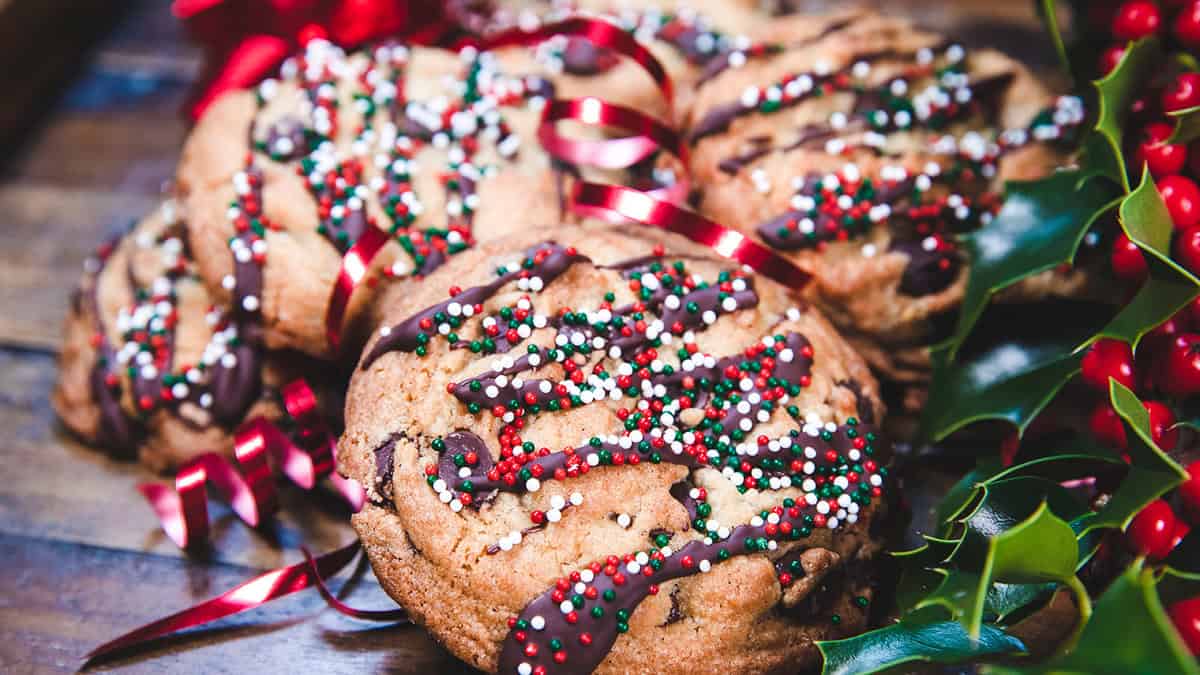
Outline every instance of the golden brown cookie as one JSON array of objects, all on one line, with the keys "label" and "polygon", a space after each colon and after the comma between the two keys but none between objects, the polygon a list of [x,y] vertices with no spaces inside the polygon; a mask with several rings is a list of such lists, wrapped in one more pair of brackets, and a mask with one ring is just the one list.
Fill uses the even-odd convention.
[{"label": "golden brown cookie", "polygon": [[234,427],[258,415],[275,420],[284,414],[276,388],[297,377],[307,360],[297,355],[265,352],[254,318],[216,306],[197,276],[187,248],[187,224],[171,199],[117,241],[105,246],[90,261],[67,317],[57,385],[51,401],[65,425],[84,439],[123,453],[135,453],[143,463],[156,470],[173,469],[205,451],[232,452]]},{"label": "golden brown cookie", "polygon": [[340,471],[366,485],[370,502],[353,520],[384,589],[455,654],[474,666],[492,672],[798,672],[819,662],[814,640],[846,637],[865,627],[879,540],[871,527],[882,514],[888,446],[873,430],[883,413],[876,383],[865,364],[815,309],[798,304],[790,291],[716,256],[707,248],[645,227],[565,226],[524,232],[456,256],[412,293],[388,292],[384,325],[375,332],[348,392]]},{"label": "golden brown cookie", "polygon": [[[320,357],[331,355],[324,325],[330,294],[344,254],[374,222],[393,237],[372,266],[374,276],[405,277],[424,274],[477,239],[506,236],[521,224],[560,221],[565,176],[537,144],[535,131],[542,105],[554,95],[554,84],[541,75],[527,50],[511,50],[503,56],[467,49],[460,53],[386,43],[348,54],[324,40],[312,40],[304,53],[284,63],[280,78],[267,80],[255,90],[225,94],[210,107],[185,145],[178,179],[191,218],[190,241],[202,276],[216,297],[261,314],[268,347],[292,347]],[[367,303],[370,293],[356,293],[347,313],[353,323]]]},{"label": "golden brown cookie", "polygon": [[[776,19],[754,37],[777,48],[763,52],[725,54],[700,83],[687,122],[693,174],[699,186],[702,213],[764,241],[815,276],[804,293],[844,330],[878,344],[881,353],[919,349],[933,337],[935,319],[959,307],[968,274],[956,236],[986,223],[999,210],[1004,181],[1040,178],[1065,161],[1069,139],[1083,121],[1082,103],[1074,97],[1053,97],[1022,66],[992,50],[970,50],[898,19],[852,10],[836,15]],[[1080,278],[1047,278],[1049,284],[1069,290],[1080,286]],[[907,370],[912,358],[884,369]]]}]

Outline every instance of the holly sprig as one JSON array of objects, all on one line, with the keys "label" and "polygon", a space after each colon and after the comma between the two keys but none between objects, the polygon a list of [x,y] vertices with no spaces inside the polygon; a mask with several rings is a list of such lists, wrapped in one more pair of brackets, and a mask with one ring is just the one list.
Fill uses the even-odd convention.
[{"label": "holly sprig", "polygon": [[[890,625],[848,640],[820,643],[827,673],[871,673],[913,662],[1003,662],[985,670],[1000,673],[1200,673],[1163,610],[1162,598],[1195,596],[1200,579],[1200,532],[1188,533],[1163,562],[1136,557],[1094,602],[1080,576],[1097,552],[1145,508],[1189,479],[1186,471],[1156,444],[1147,409],[1134,391],[1112,379],[1105,398],[1120,421],[1127,447],[1124,456],[1082,433],[1023,443],[1014,459],[984,452],[975,467],[942,498],[936,526],[919,548],[895,554],[903,572],[896,595],[898,619]],[[1088,348],[1102,338],[1120,340],[1136,350],[1145,336],[1200,295],[1200,279],[1171,259],[1172,218],[1147,168],[1129,166],[1128,111],[1166,57],[1157,37],[1129,42],[1117,67],[1089,85],[1095,121],[1080,142],[1077,165],[1037,180],[1007,184],[1005,206],[989,224],[961,238],[972,263],[959,319],[950,338],[932,348],[933,380],[921,422],[921,438],[937,442],[979,421],[997,421],[1012,425],[1018,441],[1078,373]],[[1113,237],[1114,224],[1143,254],[1149,273],[1134,295],[1121,304],[1057,301],[1019,307],[992,303],[993,297],[1033,276],[1078,262],[1084,240]],[[1047,604],[1059,592],[1071,596],[1080,617],[1074,630],[1049,660],[1034,663],[1016,634],[1022,621]],[[1096,53],[1085,45],[1067,46],[1059,30],[1055,0],[1035,0],[1056,50],[1080,83]],[[1175,126],[1170,142],[1200,140],[1199,107],[1171,113]],[[1067,488],[1105,480],[1101,499],[1080,499],[1080,490]]]}]

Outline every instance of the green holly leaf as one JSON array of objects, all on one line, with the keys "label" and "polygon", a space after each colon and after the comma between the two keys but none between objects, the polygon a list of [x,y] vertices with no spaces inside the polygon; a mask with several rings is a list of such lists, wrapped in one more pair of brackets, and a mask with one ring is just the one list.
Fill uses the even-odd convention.
[{"label": "green holly leaf", "polygon": [[1169,112],[1168,117],[1173,118],[1175,125],[1175,130],[1166,142],[1173,144],[1186,144],[1200,137],[1200,106]]},{"label": "green holly leaf", "polygon": [[[1098,96],[1098,118],[1095,127],[1107,145],[1106,151],[1116,160],[1115,166],[1125,167],[1122,157],[1124,123],[1132,103],[1161,62],[1162,54],[1161,46],[1156,38],[1151,37],[1133,42],[1127,47],[1120,63],[1108,75],[1094,82]],[[1122,168],[1116,177],[1127,192],[1130,187],[1127,172]],[[1105,159],[1104,166],[1114,166],[1112,159]]]},{"label": "green holly leaf", "polygon": [[1044,606],[1051,598],[1058,587],[1058,583],[1030,584],[1012,584],[996,582],[988,589],[985,610],[993,624],[1012,625]]},{"label": "green holly leaf", "polygon": [[1162,452],[1152,440],[1149,429],[1149,416],[1141,402],[1132,391],[1114,380],[1110,380],[1110,400],[1114,409],[1121,418],[1126,431],[1131,468],[1118,487],[1099,511],[1081,520],[1083,534],[1101,528],[1124,528],[1136,513],[1152,501],[1186,480],[1187,472]]},{"label": "green holly leaf", "polygon": [[1019,639],[994,626],[984,626],[977,639],[972,639],[958,622],[940,619],[935,611],[926,611],[907,616],[892,625],[843,640],[816,642],[824,658],[822,675],[867,675],[918,662],[950,664],[990,657],[1025,653],[1025,646]]},{"label": "green holly leaf", "polygon": [[1128,237],[1144,251],[1150,271],[1150,278],[1144,283],[1135,296],[1095,338],[1109,337],[1128,342],[1135,346],[1142,336],[1184,307],[1200,293],[1200,281],[1170,258],[1170,247],[1173,225],[1165,204],[1148,171],[1143,170],[1142,183],[1122,201],[1119,210],[1121,226]]},{"label": "green holly leaf", "polygon": [[1096,604],[1092,617],[1084,628],[1078,644],[1070,653],[1052,659],[1046,663],[1028,667],[988,666],[986,673],[1005,675],[1200,675],[1200,668],[1172,627],[1159,600],[1152,571],[1132,567],[1113,582]]},{"label": "green holly leaf", "polygon": [[1027,277],[1072,261],[1085,234],[1098,217],[1116,205],[1117,190],[1106,181],[1089,181],[1080,170],[1059,171],[1040,180],[1007,183],[1003,208],[989,224],[963,237],[964,247],[971,261],[970,273],[954,335],[949,339],[951,360],[974,326],[993,295],[999,291]]},{"label": "green holly leaf", "polygon": [[961,542],[961,538],[949,539],[925,535],[926,543],[920,547],[911,551],[895,552],[890,554],[901,562],[901,571],[896,590],[896,604],[901,612],[907,612],[911,610],[943,581],[945,574],[940,567],[953,556],[953,552]]},{"label": "green holly leaf", "polygon": [[979,488],[981,495],[977,508],[962,521],[966,526],[962,542],[949,562],[942,583],[915,607],[941,606],[948,610],[952,617],[965,624],[970,635],[977,636],[982,628],[989,593],[995,581],[1010,584],[1042,584],[1073,579],[1077,565],[1079,548],[1074,530],[1056,511],[1077,512],[1078,506],[1056,483],[1033,477],[1017,477],[986,483]]},{"label": "green holly leaf", "polygon": [[932,351],[933,378],[922,422],[922,438],[939,440],[974,422],[992,419],[1006,420],[1015,425],[1020,434],[1064,384],[1079,371],[1082,353],[1072,353],[1073,347],[1051,341],[1023,343],[1012,341],[994,346],[968,360],[951,365],[948,346],[935,347]]}]

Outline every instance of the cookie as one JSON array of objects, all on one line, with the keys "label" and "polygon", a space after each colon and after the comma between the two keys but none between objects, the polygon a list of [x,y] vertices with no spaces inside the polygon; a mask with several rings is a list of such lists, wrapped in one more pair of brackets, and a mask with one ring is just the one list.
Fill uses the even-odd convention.
[{"label": "cookie", "polygon": [[187,246],[186,224],[173,200],[168,202],[91,258],[66,320],[59,378],[50,401],[66,426],[86,441],[109,447],[119,453],[132,453],[154,470],[173,469],[206,450],[232,454],[234,427],[258,415],[273,420],[284,415],[277,388],[300,374],[308,361],[296,355],[267,352],[261,347],[261,330],[253,320],[215,304],[196,274]]},{"label": "cookie", "polygon": [[[909,370],[914,354],[934,339],[938,320],[961,304],[968,272],[955,236],[986,224],[1001,207],[1004,181],[1040,178],[1065,162],[1071,139],[1083,121],[1082,103],[1074,97],[1054,97],[1019,64],[992,50],[969,50],[938,35],[918,30],[903,20],[853,10],[836,15],[775,19],[754,37],[777,48],[752,54],[725,55],[699,84],[687,122],[691,172],[699,187],[699,207],[705,215],[757,238],[815,275],[804,295],[828,314],[849,336],[876,343],[879,353],[904,352],[906,364],[886,364],[885,370]],[[1075,291],[1087,281],[1082,274],[1051,274],[1039,283],[1065,295]]]},{"label": "cookie", "polygon": [[366,486],[370,502],[352,519],[383,587],[412,617],[465,662],[489,672],[754,672],[803,670],[819,662],[814,640],[847,637],[866,625],[885,500],[887,444],[873,429],[884,413],[874,376],[827,320],[777,283],[755,275],[682,238],[637,226],[565,226],[525,232],[457,256],[412,293],[387,292],[385,316],[350,383],[338,469]]},{"label": "cookie", "polygon": [[[261,315],[265,342],[271,348],[291,347],[319,357],[331,354],[324,323],[331,292],[344,255],[373,222],[392,236],[370,269],[374,280],[423,275],[476,240],[507,236],[521,224],[560,222],[567,172],[555,166],[537,144],[535,131],[542,105],[554,95],[554,84],[537,70],[528,49],[506,51],[510,69],[500,55],[467,49],[460,53],[386,43],[348,54],[325,40],[310,40],[305,53],[284,63],[280,78],[267,80],[255,90],[226,93],[210,107],[185,144],[178,180],[191,219],[190,242],[201,275],[217,299]],[[356,293],[347,311],[351,333],[371,293]]]}]

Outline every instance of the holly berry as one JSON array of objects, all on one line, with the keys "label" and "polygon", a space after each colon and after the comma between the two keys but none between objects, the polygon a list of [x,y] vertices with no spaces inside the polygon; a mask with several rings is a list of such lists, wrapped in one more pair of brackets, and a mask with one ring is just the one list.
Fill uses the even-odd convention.
[{"label": "holly berry", "polygon": [[1189,477],[1177,490],[1186,516],[1195,524],[1200,524],[1200,460],[1195,460],[1185,468]]},{"label": "holly berry", "polygon": [[1186,164],[1188,156],[1188,148],[1181,144],[1170,144],[1165,142],[1172,134],[1175,129],[1172,125],[1160,121],[1149,124],[1143,129],[1141,142],[1135,153],[1135,162],[1137,167],[1147,165],[1155,179],[1180,173]]},{"label": "holly berry", "polygon": [[1114,274],[1120,279],[1131,282],[1139,283],[1145,279],[1148,273],[1148,268],[1144,255],[1139,247],[1122,232],[1114,240],[1111,258],[1111,264]]},{"label": "holly berry", "polygon": [[1102,75],[1106,75],[1116,68],[1119,64],[1125,53],[1125,44],[1114,44],[1102,52],[1099,63],[1099,70]]},{"label": "holly berry", "polygon": [[1123,40],[1134,40],[1154,34],[1159,28],[1161,21],[1161,12],[1155,3],[1148,0],[1129,0],[1121,5],[1113,18],[1111,29],[1114,36]]},{"label": "holly berry", "polygon": [[1105,338],[1092,344],[1082,359],[1082,376],[1085,382],[1101,392],[1108,392],[1110,377],[1127,387],[1134,388],[1136,382],[1132,349],[1128,343],[1113,339]]},{"label": "holly berry", "polygon": [[1161,499],[1156,499],[1141,510],[1132,520],[1126,530],[1126,537],[1133,551],[1152,560],[1160,560],[1166,557],[1174,547],[1174,541],[1177,519],[1169,504]]},{"label": "holly berry", "polygon": [[1188,396],[1200,392],[1200,334],[1192,333],[1184,333],[1176,337],[1169,347],[1162,370],[1159,374],[1159,386],[1166,393],[1176,396]]},{"label": "holly berry", "polygon": [[1172,247],[1173,257],[1187,269],[1195,273],[1200,273],[1200,227],[1190,227],[1183,231],[1175,240]]},{"label": "holly berry", "polygon": [[1157,182],[1157,186],[1170,214],[1176,229],[1184,229],[1200,224],[1200,188],[1190,179],[1183,176],[1176,175],[1165,177]]},{"label": "holly berry", "polygon": [[1120,418],[1112,407],[1106,402],[1100,402],[1093,410],[1089,419],[1089,427],[1093,435],[1104,444],[1121,449],[1126,447],[1125,431]]},{"label": "holly berry", "polygon": [[1172,28],[1175,36],[1181,43],[1194,49],[1200,46],[1200,0],[1190,0],[1175,17]]},{"label": "holly berry", "polygon": [[1173,427],[1176,421],[1174,414],[1167,405],[1159,401],[1144,401],[1143,405],[1149,414],[1149,425],[1152,440],[1159,448],[1166,452],[1172,451],[1178,443],[1179,431]]},{"label": "holly berry", "polygon": [[[1128,447],[1124,426],[1121,419],[1108,402],[1102,400],[1093,410],[1089,418],[1089,427],[1093,435],[1102,442],[1117,449],[1124,450]],[[1174,415],[1166,405],[1157,401],[1146,401],[1142,403],[1149,415],[1149,424],[1152,441],[1164,451],[1172,451],[1178,441],[1179,431],[1172,428],[1175,422]]]},{"label": "holly berry", "polygon": [[1200,105],[1200,73],[1186,72],[1178,75],[1165,87],[1161,95],[1162,108],[1166,113],[1194,107]]},{"label": "holly berry", "polygon": [[1167,612],[1179,635],[1193,656],[1200,656],[1200,595],[1193,598],[1177,602],[1170,606]]}]

